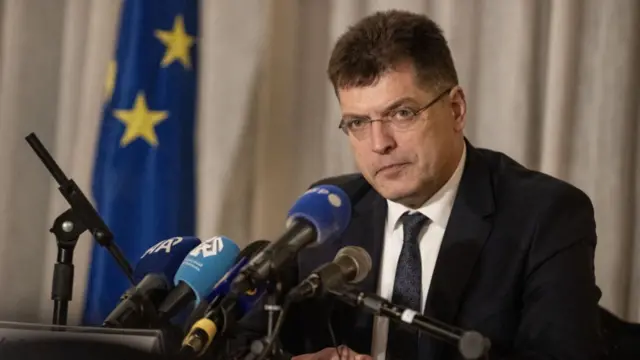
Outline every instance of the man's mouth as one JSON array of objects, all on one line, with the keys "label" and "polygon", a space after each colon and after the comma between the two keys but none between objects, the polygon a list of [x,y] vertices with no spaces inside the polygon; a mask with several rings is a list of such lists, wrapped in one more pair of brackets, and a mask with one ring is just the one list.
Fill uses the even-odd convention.
[{"label": "man's mouth", "polygon": [[406,163],[399,163],[387,165],[380,168],[376,171],[376,175],[382,174],[384,173],[396,171],[409,164],[409,163],[404,162]]}]

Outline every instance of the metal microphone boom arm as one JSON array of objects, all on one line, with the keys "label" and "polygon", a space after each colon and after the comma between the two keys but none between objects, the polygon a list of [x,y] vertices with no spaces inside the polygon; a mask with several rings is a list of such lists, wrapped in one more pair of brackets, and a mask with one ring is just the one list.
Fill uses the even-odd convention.
[{"label": "metal microphone boom arm", "polygon": [[419,313],[410,309],[396,305],[379,296],[352,290],[344,290],[340,291],[330,291],[336,298],[352,306],[360,308],[375,315],[385,316],[391,320],[406,324],[433,337],[453,344],[457,346],[460,353],[465,359],[478,359],[487,356],[491,345],[490,340],[479,333],[475,331],[465,331],[431,318],[426,317]]},{"label": "metal microphone boom arm", "polygon": [[133,285],[133,269],[113,240],[113,235],[90,202],[74,181],[67,177],[35,134],[31,133],[25,139],[59,185],[59,190],[71,207],[56,218],[50,230],[56,237],[58,247],[57,260],[54,271],[51,297],[54,303],[53,323],[57,325],[66,325],[67,320],[68,304],[72,297],[72,291],[74,271],[73,264],[73,253],[79,237],[84,231],[89,230],[100,246],[105,247],[114,258],[129,280]]}]

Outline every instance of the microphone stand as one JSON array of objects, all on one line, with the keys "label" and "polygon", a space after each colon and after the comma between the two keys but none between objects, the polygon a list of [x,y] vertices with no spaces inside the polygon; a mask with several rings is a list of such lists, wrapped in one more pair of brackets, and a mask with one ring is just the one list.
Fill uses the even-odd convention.
[{"label": "microphone stand", "polygon": [[253,341],[250,347],[250,351],[244,358],[244,360],[254,360],[259,359],[264,356],[265,347],[269,346],[270,338],[274,341],[269,351],[266,355],[265,359],[278,360],[285,359],[285,358],[277,338],[278,334],[273,333],[276,331],[275,326],[279,316],[285,316],[285,313],[280,313],[283,309],[281,304],[279,304],[278,299],[280,298],[282,290],[282,285],[280,281],[277,281],[268,285],[267,292],[267,297],[264,309],[268,314],[268,320],[267,335],[259,339]]},{"label": "microphone stand", "polygon": [[402,324],[408,325],[412,328],[428,335],[434,338],[447,342],[457,346],[459,354],[465,359],[473,360],[487,357],[491,346],[490,340],[479,333],[475,331],[465,330],[446,324],[435,319],[429,318],[410,309],[396,305],[374,294],[370,294],[347,288],[346,290],[338,291],[329,291],[333,296],[339,300],[347,304],[364,310],[372,314],[386,317],[390,320]]},{"label": "microphone stand", "polygon": [[53,318],[53,325],[67,325],[68,303],[72,298],[72,291],[74,274],[73,255],[79,236],[87,230],[89,230],[98,243],[110,252],[129,280],[133,285],[133,269],[113,240],[113,235],[97,212],[75,182],[67,177],[35,134],[31,133],[25,139],[59,185],[59,190],[71,207],[56,218],[50,230],[55,236],[58,249],[56,263],[54,267],[51,296],[54,301]]}]

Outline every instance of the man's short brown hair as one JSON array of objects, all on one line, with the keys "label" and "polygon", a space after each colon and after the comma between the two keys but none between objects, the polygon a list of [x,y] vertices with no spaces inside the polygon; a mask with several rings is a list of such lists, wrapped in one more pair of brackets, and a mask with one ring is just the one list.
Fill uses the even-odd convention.
[{"label": "man's short brown hair", "polygon": [[427,16],[399,10],[390,10],[375,13],[362,19],[339,38],[332,52],[328,67],[328,75],[335,89],[372,85],[386,72],[399,65],[408,63],[414,66],[420,85],[436,88],[455,85],[459,82],[450,50],[439,26]]}]

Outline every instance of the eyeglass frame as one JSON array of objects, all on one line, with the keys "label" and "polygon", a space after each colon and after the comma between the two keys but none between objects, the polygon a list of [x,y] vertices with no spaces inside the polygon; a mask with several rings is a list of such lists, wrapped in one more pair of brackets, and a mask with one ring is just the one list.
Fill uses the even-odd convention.
[{"label": "eyeglass frame", "polygon": [[[415,110],[413,115],[411,115],[411,121],[415,120],[420,114],[435,104],[444,97],[452,91],[455,85],[448,88],[441,93],[428,103],[422,107],[417,110]],[[389,122],[393,125],[393,119],[389,119],[385,117],[382,117],[377,119],[366,118],[362,119],[355,119],[352,121],[358,120],[365,121],[367,125],[377,121],[381,122]],[[347,135],[349,135],[349,129],[345,126],[349,125],[342,118],[338,127],[341,131]]]}]

